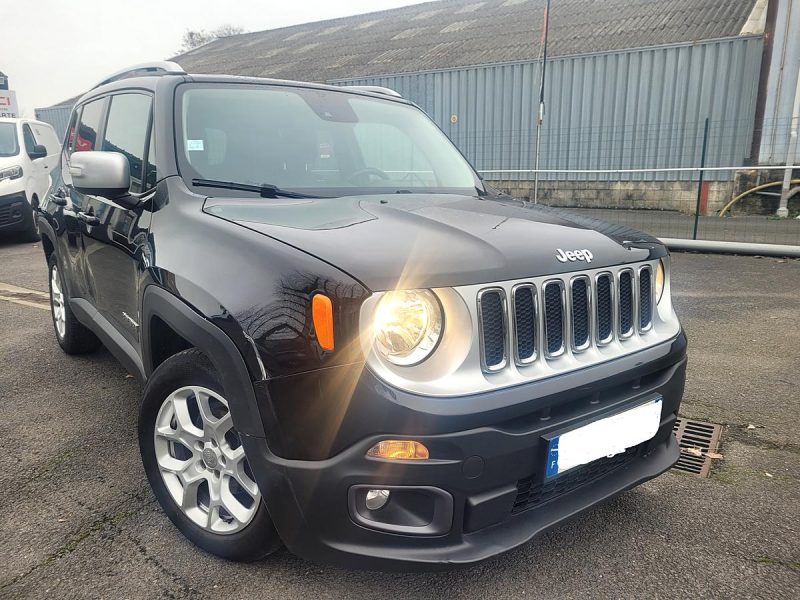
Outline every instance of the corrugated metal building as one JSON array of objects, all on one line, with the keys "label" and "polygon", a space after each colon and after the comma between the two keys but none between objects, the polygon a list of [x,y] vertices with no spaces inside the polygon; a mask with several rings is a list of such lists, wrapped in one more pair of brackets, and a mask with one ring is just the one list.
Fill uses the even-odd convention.
[{"label": "corrugated metal building", "polygon": [[[540,169],[633,169],[696,166],[699,162],[705,117],[711,124],[707,166],[740,165],[749,158],[762,40],[751,36],[741,38],[674,44],[649,48],[554,58],[546,70],[547,111],[542,133]],[[541,62],[523,62],[410,74],[337,80],[336,83],[379,85],[394,88],[423,107],[480,170],[530,169],[534,162],[535,128]],[[665,173],[629,174],[584,174],[576,177],[597,179],[666,178]],[[729,173],[721,172],[709,176],[731,178]],[[576,175],[561,174],[557,177],[575,179]],[[697,175],[685,172],[681,177],[691,178]]]},{"label": "corrugated metal building", "polygon": [[[742,165],[750,156],[762,46],[762,35],[741,35],[757,0],[555,0],[552,6],[546,91],[547,113],[542,132],[540,168],[584,169],[684,167],[698,164],[705,117],[712,121],[709,166]],[[392,10],[220,39],[176,58],[188,72],[215,72],[391,87],[422,106],[480,170],[533,168],[540,68],[539,53],[544,0],[446,0]],[[561,175],[551,178],[608,179],[610,175]],[[623,175],[621,179],[664,178],[665,174]],[[531,179],[531,174],[502,174],[503,179]],[[731,173],[719,173],[716,178],[730,179]]]},{"label": "corrugated metal building", "polygon": [[35,109],[35,113],[36,119],[48,123],[53,126],[59,138],[63,138],[65,132],[68,124],[70,113],[75,101],[66,101],[57,105],[45,108],[41,108]]},{"label": "corrugated metal building", "polygon": [[[760,85],[767,0],[554,0],[552,5],[546,94],[547,111],[542,133],[541,168],[562,169],[654,168],[696,166],[699,160],[704,120],[710,121],[708,166],[740,166],[755,161],[759,145],[754,142],[757,115],[766,121],[774,109],[759,107],[759,90],[775,87]],[[190,73],[221,73],[350,84],[372,84],[392,87],[424,108],[479,169],[532,169],[540,67],[539,54],[544,0],[441,0],[397,9],[240,35],[218,40],[174,58]],[[783,133],[761,135],[761,154],[773,156]],[[613,175],[613,179],[676,179],[680,176],[660,174]],[[551,175],[556,178],[607,179],[606,175]],[[786,10],[800,0],[771,0]],[[730,179],[730,171],[714,177]],[[792,8],[794,20],[800,10]]]}]

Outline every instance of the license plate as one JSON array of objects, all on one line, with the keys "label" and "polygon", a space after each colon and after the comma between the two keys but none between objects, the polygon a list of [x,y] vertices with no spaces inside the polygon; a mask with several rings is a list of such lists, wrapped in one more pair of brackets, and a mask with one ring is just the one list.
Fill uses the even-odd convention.
[{"label": "license plate", "polygon": [[575,467],[588,463],[603,457],[611,457],[654,437],[659,427],[661,418],[662,398],[658,397],[654,400],[647,402],[636,407],[555,436],[549,439],[546,470],[546,478],[553,477]]}]

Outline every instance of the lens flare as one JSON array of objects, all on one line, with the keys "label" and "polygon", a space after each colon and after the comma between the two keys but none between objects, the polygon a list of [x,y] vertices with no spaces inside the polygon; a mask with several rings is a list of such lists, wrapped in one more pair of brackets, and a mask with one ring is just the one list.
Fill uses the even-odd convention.
[{"label": "lens flare", "polygon": [[382,297],[376,309],[373,325],[373,334],[377,350],[389,361],[400,366],[408,366],[416,364],[428,357],[438,343],[442,328],[442,313],[438,300],[430,290],[405,290],[389,292]]}]

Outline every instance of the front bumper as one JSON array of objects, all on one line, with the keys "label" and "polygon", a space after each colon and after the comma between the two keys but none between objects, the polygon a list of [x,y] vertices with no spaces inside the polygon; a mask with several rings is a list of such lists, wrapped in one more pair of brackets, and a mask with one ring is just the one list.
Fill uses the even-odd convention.
[{"label": "front bumper", "polygon": [[25,231],[31,228],[33,216],[33,213],[24,191],[0,196],[0,232],[15,231]]},{"label": "front bumper", "polygon": [[[530,383],[532,401],[507,412],[509,417],[466,429],[420,435],[399,424],[402,432],[377,425],[372,433],[333,455],[320,460],[298,460],[275,455],[264,438],[244,437],[243,443],[277,530],[290,551],[309,559],[352,567],[389,570],[430,569],[476,562],[521,545],[536,535],[590,507],[667,470],[676,462],[680,452],[672,432],[683,391],[686,363],[684,333],[669,344],[668,352],[659,360],[554,396],[537,397]],[[568,471],[553,480],[543,481],[547,433],[572,428],[634,406],[658,395],[663,398],[661,424],[655,437],[628,452]],[[379,440],[394,437],[412,437],[428,446],[432,460],[395,462],[365,457],[368,449]],[[367,488],[389,488],[401,504],[400,510],[371,513],[364,508],[363,495]],[[373,387],[375,404],[391,402],[391,396],[376,388],[368,370],[361,375]],[[484,394],[486,404],[502,400],[500,391]],[[352,416],[341,416],[343,428]]]}]

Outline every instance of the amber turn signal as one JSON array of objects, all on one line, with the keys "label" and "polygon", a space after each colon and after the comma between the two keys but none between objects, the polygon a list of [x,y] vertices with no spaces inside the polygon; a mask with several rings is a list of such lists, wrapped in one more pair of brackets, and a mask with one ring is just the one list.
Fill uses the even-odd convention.
[{"label": "amber turn signal", "polygon": [[411,440],[385,440],[376,444],[368,451],[367,456],[393,460],[424,460],[429,458],[429,451],[422,443]]},{"label": "amber turn signal", "polygon": [[316,337],[319,344],[322,349],[330,351],[334,349],[334,341],[333,312],[331,299],[324,295],[320,294],[315,294],[312,300],[312,315]]}]

